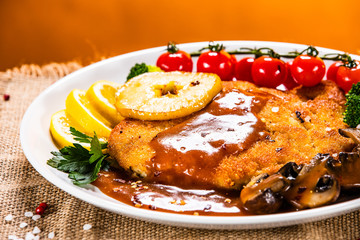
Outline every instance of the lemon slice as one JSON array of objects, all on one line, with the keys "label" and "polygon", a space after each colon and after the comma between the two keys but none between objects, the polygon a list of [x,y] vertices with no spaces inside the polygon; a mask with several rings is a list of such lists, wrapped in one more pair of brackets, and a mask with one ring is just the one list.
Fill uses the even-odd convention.
[{"label": "lemon slice", "polygon": [[66,146],[72,146],[74,142],[75,143],[79,143],[80,144],[86,148],[90,149],[90,144],[86,143],[81,143],[75,140],[73,136],[70,132],[70,126],[74,127],[75,128],[80,131],[81,131],[85,130],[79,126],[75,126],[75,125],[66,115],[66,113],[64,109],[53,114],[51,118],[50,127],[50,132],[56,146],[61,149],[62,148]]},{"label": "lemon slice", "polygon": [[140,75],[132,79],[122,86],[118,91],[115,106],[122,116],[143,120],[166,120],[184,117],[205,107],[222,88],[221,80],[216,74],[206,73],[169,72],[153,72]]},{"label": "lemon slice", "polygon": [[124,119],[116,109],[115,106],[115,94],[118,88],[119,88],[123,85],[105,80],[101,80],[93,84],[86,92],[86,96],[89,100],[92,106],[105,118],[111,123],[112,127],[119,123],[120,121]]},{"label": "lemon slice", "polygon": [[80,126],[84,129],[85,133],[92,136],[95,131],[98,136],[108,138],[110,134],[111,130],[111,123],[100,114],[92,105],[85,95],[87,91],[76,89],[74,89],[67,97],[65,104],[66,106],[66,112],[76,124]]}]

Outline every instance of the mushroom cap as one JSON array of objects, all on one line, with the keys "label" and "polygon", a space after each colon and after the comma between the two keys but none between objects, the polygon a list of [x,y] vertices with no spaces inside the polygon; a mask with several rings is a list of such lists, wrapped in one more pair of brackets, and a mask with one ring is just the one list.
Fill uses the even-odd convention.
[{"label": "mushroom cap", "polygon": [[283,201],[282,191],[285,191],[289,186],[289,181],[285,177],[278,173],[270,176],[266,174],[261,174],[251,180],[242,190],[240,194],[240,199],[245,209],[250,212],[256,214],[265,214],[277,212],[282,205]]},{"label": "mushroom cap", "polygon": [[329,160],[333,158],[328,154],[318,154],[313,158],[311,162],[303,167],[296,178],[291,187],[284,195],[286,200],[291,203],[294,207],[298,209],[311,208],[321,206],[334,201],[337,199],[340,193],[340,185],[335,175],[330,172],[326,167]]}]

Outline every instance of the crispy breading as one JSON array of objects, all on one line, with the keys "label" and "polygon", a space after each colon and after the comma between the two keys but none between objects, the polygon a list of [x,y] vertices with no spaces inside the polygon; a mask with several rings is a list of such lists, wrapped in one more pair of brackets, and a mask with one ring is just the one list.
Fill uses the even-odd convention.
[{"label": "crispy breading", "polygon": [[[225,157],[216,168],[215,173],[208,184],[222,188],[238,188],[250,181],[251,177],[265,172],[271,174],[277,171],[287,162],[292,161],[298,164],[308,163],[317,153],[328,153],[332,154],[344,151],[349,151],[354,147],[354,143],[349,139],[343,137],[338,133],[338,129],[347,127],[342,120],[344,109],[345,98],[343,93],[333,82],[325,81],[315,87],[309,88],[298,88],[288,92],[279,91],[274,89],[260,88],[248,82],[236,81],[238,82],[223,82],[223,89],[230,89],[235,88],[244,90],[253,89],[267,92],[277,96],[269,99],[257,116],[265,123],[265,131],[270,136],[265,139],[257,141],[248,149],[237,154]],[[145,121],[126,119],[121,122],[113,129],[109,139],[109,154],[117,160],[120,166],[133,172],[140,177],[145,178],[153,174],[148,166],[155,153],[149,143],[158,133],[178,124],[187,118],[168,121]]]}]

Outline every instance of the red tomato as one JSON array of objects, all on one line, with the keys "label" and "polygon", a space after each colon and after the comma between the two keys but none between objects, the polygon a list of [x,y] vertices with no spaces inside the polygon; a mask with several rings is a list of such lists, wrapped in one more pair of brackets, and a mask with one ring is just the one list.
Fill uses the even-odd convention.
[{"label": "red tomato", "polygon": [[296,82],[303,86],[310,87],[314,86],[320,83],[322,80],[325,74],[326,69],[323,60],[318,57],[316,57],[305,55],[299,55],[294,59],[293,64],[291,68],[291,72]]},{"label": "red tomato", "polygon": [[287,76],[285,80],[282,84],[277,87],[277,89],[282,90],[290,90],[300,85],[294,80],[294,79],[291,73],[291,66],[292,68],[293,61],[288,61],[287,63],[286,61],[287,75]]},{"label": "red tomato", "polygon": [[336,80],[337,72],[340,66],[344,64],[342,63],[344,62],[338,61],[330,65],[328,69],[326,74],[327,80],[337,81]]},{"label": "red tomato", "polygon": [[356,60],[357,66],[353,68],[349,68],[344,66],[340,66],[337,72],[336,81],[337,85],[346,92],[347,92],[351,89],[352,85],[358,83],[356,82],[360,82],[360,62]]},{"label": "red tomato", "polygon": [[191,72],[193,67],[193,63],[190,55],[182,50],[178,50],[178,51],[173,53],[169,52],[164,53],[160,55],[157,61],[156,65],[161,69],[166,72],[175,71],[180,71]]},{"label": "red tomato", "polygon": [[236,56],[233,54],[231,54],[231,56],[230,54],[231,60],[233,64],[234,66],[237,62]]},{"label": "red tomato", "polygon": [[237,59],[235,55],[233,54],[230,55],[231,57],[233,68],[232,72],[233,74],[232,80],[233,79],[235,78],[235,66],[237,62]]},{"label": "red tomato", "polygon": [[231,58],[230,54],[229,54],[223,50],[222,50],[218,52],[214,51],[210,51],[204,52],[199,56],[197,63],[197,71],[199,72],[214,73],[218,75],[221,79],[221,80],[226,81],[232,80],[233,76],[233,61]]},{"label": "red tomato", "polygon": [[252,76],[251,73],[252,66],[254,62],[255,59],[252,57],[245,57],[247,58],[243,58],[236,63],[235,68],[235,78],[238,80],[242,80],[246,81],[253,82]]},{"label": "red tomato", "polygon": [[264,87],[275,88],[284,82],[287,76],[287,71],[285,63],[282,60],[266,56],[262,56],[254,60],[251,70],[251,72],[254,83],[260,86]]}]

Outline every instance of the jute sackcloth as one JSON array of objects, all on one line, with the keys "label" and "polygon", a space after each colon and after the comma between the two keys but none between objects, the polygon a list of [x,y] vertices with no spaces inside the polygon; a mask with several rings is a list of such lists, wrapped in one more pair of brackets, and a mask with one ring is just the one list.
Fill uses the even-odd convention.
[{"label": "jute sackcloth", "polygon": [[[60,64],[50,64],[43,66],[27,65],[0,73],[0,188],[0,239],[7,239],[13,235],[24,240],[37,226],[42,232],[33,235],[38,236],[42,239],[48,239],[49,233],[54,232],[56,239],[192,239],[307,239],[311,240],[318,239],[356,239],[360,237],[359,223],[360,211],[321,221],[287,227],[250,230],[206,230],[175,227],[151,223],[133,219],[105,211],[73,197],[51,184],[35,171],[24,155],[19,141],[19,129],[22,117],[29,105],[39,93],[63,76],[81,67],[80,65],[74,62]],[[24,212],[33,212],[40,202],[47,202],[50,207],[42,217],[36,221],[29,217],[24,216]],[[9,94],[11,98],[7,101],[3,100],[3,94]],[[91,224],[92,228],[88,230],[83,229],[84,224]]]}]

